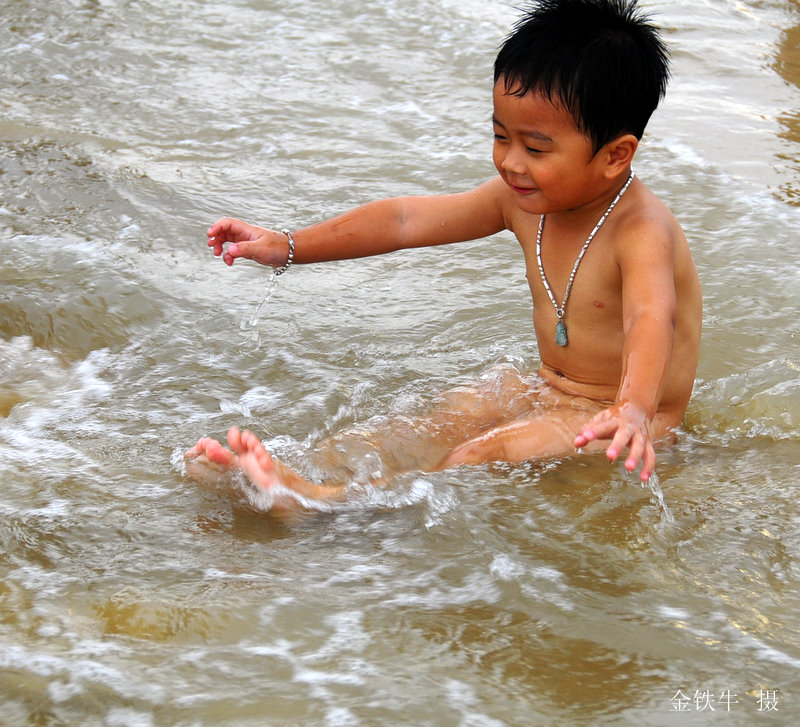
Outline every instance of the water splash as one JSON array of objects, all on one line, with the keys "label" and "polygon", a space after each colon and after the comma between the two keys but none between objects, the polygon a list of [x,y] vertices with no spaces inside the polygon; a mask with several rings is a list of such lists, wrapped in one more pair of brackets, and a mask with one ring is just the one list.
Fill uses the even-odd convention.
[{"label": "water splash", "polygon": [[259,341],[259,333],[258,326],[267,303],[273,296],[277,287],[278,277],[273,269],[270,269],[269,275],[267,279],[262,297],[254,310],[249,315],[245,315],[241,320],[239,326],[242,331],[251,331],[253,340],[257,345]]},{"label": "water splash", "polygon": [[727,444],[732,439],[745,437],[750,438],[763,437],[777,441],[795,439],[800,435],[800,380],[797,375],[800,365],[794,358],[781,357],[712,381],[697,383],[687,420],[689,430],[707,439],[712,438],[720,440]]},{"label": "water splash", "polygon": [[[418,506],[423,508],[425,529],[430,529],[440,524],[446,514],[458,506],[459,501],[454,489],[450,487],[436,486],[430,481],[410,472],[398,477],[388,489],[369,484],[351,482],[346,487],[346,495],[342,500],[319,499],[306,496],[278,482],[268,489],[260,487],[251,481],[245,473],[240,470],[230,474],[230,482],[234,489],[242,493],[256,511],[267,513],[280,501],[287,504],[293,501],[305,512],[335,514],[402,510]],[[173,465],[180,471],[186,472],[185,467],[174,454]]]},{"label": "water splash", "polygon": [[657,475],[654,471],[650,476],[646,483],[642,483],[642,487],[647,487],[650,491],[658,506],[661,514],[661,525],[672,525],[676,522],[674,516],[667,503]]}]

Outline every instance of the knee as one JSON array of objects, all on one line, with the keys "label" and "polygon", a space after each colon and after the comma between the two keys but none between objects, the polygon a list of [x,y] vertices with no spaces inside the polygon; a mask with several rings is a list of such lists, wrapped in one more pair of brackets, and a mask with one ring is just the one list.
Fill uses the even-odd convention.
[{"label": "knee", "polygon": [[441,468],[460,465],[476,465],[494,461],[506,461],[507,457],[504,444],[503,437],[498,436],[494,431],[464,443],[453,449],[442,462]]},{"label": "knee", "polygon": [[574,435],[569,428],[549,421],[535,420],[521,420],[492,430],[454,449],[445,460],[445,467],[461,464],[476,464],[501,461],[515,463],[545,457],[560,456],[573,451],[572,442]]},{"label": "knee", "polygon": [[480,397],[477,391],[473,388],[466,386],[460,386],[447,390],[442,396],[444,406],[447,410],[456,413],[474,413],[480,409]]}]

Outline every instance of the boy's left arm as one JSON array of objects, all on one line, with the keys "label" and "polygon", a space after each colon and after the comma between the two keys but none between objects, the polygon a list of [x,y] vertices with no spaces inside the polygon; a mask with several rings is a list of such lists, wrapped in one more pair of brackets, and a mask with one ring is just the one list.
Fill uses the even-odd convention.
[{"label": "boy's left arm", "polygon": [[622,284],[624,343],[621,381],[615,403],[586,423],[575,440],[575,446],[579,448],[596,439],[611,439],[606,455],[612,461],[616,460],[627,446],[629,452],[624,464],[627,470],[632,472],[642,461],[641,480],[646,482],[654,471],[656,458],[652,440],[651,423],[658,408],[665,382],[673,346],[676,310],[676,297],[674,279],[674,244],[669,234],[654,235],[651,229],[628,238],[628,243],[619,255]]}]

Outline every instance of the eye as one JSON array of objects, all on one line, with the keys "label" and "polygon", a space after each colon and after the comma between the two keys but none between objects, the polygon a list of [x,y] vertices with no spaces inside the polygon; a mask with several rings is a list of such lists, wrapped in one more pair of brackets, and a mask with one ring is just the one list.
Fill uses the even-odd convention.
[{"label": "eye", "polygon": [[543,153],[544,152],[540,149],[539,149],[533,147],[527,146],[526,149],[528,152],[535,155]]},{"label": "eye", "polygon": [[494,140],[498,142],[506,142],[507,138],[501,134],[500,134],[496,132],[492,135],[494,136]]}]

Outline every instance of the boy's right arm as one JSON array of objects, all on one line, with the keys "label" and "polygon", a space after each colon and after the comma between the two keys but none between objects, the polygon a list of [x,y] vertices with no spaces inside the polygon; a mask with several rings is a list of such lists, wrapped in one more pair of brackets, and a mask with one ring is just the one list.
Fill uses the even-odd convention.
[{"label": "boy's right arm", "polygon": [[[439,245],[476,239],[496,233],[505,228],[502,194],[507,189],[501,178],[497,177],[472,190],[457,194],[433,196],[392,198],[369,203],[331,219],[292,233],[295,243],[294,262],[309,263],[355,258],[381,254],[409,248]],[[222,218],[207,231],[209,247],[230,266],[239,257],[275,267],[283,265],[288,258],[288,242],[286,235],[230,218]]]}]

